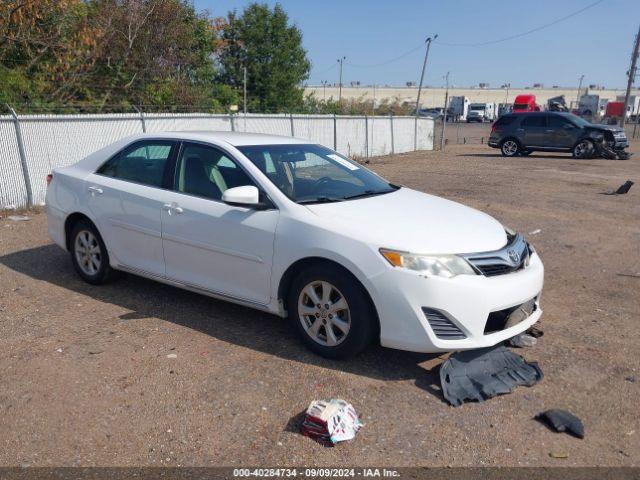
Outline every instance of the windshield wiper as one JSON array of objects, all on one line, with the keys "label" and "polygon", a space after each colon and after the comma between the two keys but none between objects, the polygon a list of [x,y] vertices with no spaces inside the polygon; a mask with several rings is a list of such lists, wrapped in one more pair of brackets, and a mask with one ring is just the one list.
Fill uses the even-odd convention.
[{"label": "windshield wiper", "polygon": [[395,189],[381,190],[367,190],[364,192],[357,194],[342,197],[346,200],[365,197],[369,196],[380,195],[389,193],[393,192],[397,190],[397,188],[393,188]]},{"label": "windshield wiper", "polygon": [[321,196],[323,197],[320,197],[298,201],[297,203],[302,204],[324,203],[339,202],[340,202],[344,200],[343,198],[331,197]]}]

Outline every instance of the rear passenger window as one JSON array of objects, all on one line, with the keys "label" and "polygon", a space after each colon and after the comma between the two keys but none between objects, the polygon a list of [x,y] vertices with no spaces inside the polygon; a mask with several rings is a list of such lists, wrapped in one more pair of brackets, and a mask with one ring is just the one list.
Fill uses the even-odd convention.
[{"label": "rear passenger window", "polygon": [[548,118],[550,128],[562,128],[563,126],[568,124],[573,125],[569,120],[558,115],[549,115]]},{"label": "rear passenger window", "polygon": [[533,116],[529,116],[522,121],[521,126],[526,127],[545,127],[546,125],[545,116],[543,115],[531,115]]},{"label": "rear passenger window", "polygon": [[516,118],[514,115],[506,115],[508,116],[503,116],[498,119],[495,124],[497,126],[505,126],[510,124],[513,123]]},{"label": "rear passenger window", "polygon": [[157,187],[162,187],[165,168],[170,157],[174,143],[170,141],[147,141],[136,143],[113,157],[99,168],[96,173],[110,177],[142,184]]}]

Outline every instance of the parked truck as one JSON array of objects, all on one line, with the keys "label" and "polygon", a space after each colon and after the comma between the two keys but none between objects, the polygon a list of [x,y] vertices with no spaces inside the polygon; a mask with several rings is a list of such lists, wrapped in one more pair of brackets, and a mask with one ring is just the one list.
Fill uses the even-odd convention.
[{"label": "parked truck", "polygon": [[527,112],[540,111],[540,107],[536,103],[536,96],[532,94],[521,94],[516,96],[514,102],[512,110],[513,113],[520,113]]},{"label": "parked truck", "polygon": [[451,113],[453,121],[465,121],[467,117],[470,100],[464,96],[451,96],[449,103],[449,110]]},{"label": "parked truck", "polygon": [[467,115],[466,122],[489,122],[494,121],[497,117],[497,105],[494,103],[473,103],[469,105],[469,109]]},{"label": "parked truck", "polygon": [[585,94],[580,97],[578,105],[578,115],[591,120],[595,120],[602,117],[606,114],[606,107],[608,100],[599,98],[601,96],[594,94]]},{"label": "parked truck", "polygon": [[[625,116],[626,120],[634,122],[637,121],[637,118],[640,113],[640,96],[636,95],[630,95],[629,102]],[[623,102],[624,104],[625,98],[624,94],[621,96],[617,96],[616,99],[617,102]]]}]

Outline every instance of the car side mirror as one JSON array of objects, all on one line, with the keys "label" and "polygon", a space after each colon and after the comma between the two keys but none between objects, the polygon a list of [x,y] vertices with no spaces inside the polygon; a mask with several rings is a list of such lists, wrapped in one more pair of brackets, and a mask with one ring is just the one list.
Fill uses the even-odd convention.
[{"label": "car side mirror", "polygon": [[260,202],[260,194],[257,187],[250,185],[235,187],[225,190],[222,196],[222,201],[230,205],[239,206],[249,208],[265,208],[266,204]]}]

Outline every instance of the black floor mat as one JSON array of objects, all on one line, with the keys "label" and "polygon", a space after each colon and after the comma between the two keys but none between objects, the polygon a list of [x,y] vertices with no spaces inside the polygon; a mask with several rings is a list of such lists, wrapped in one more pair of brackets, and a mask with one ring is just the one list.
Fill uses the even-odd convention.
[{"label": "black floor mat", "polygon": [[542,379],[543,374],[536,362],[528,363],[520,356],[512,352],[502,345],[494,347],[458,352],[451,355],[442,365],[440,369],[440,377],[442,389],[445,399],[454,406],[458,406],[467,401],[475,400],[481,402],[497,395],[509,393],[518,385],[532,386]]}]

